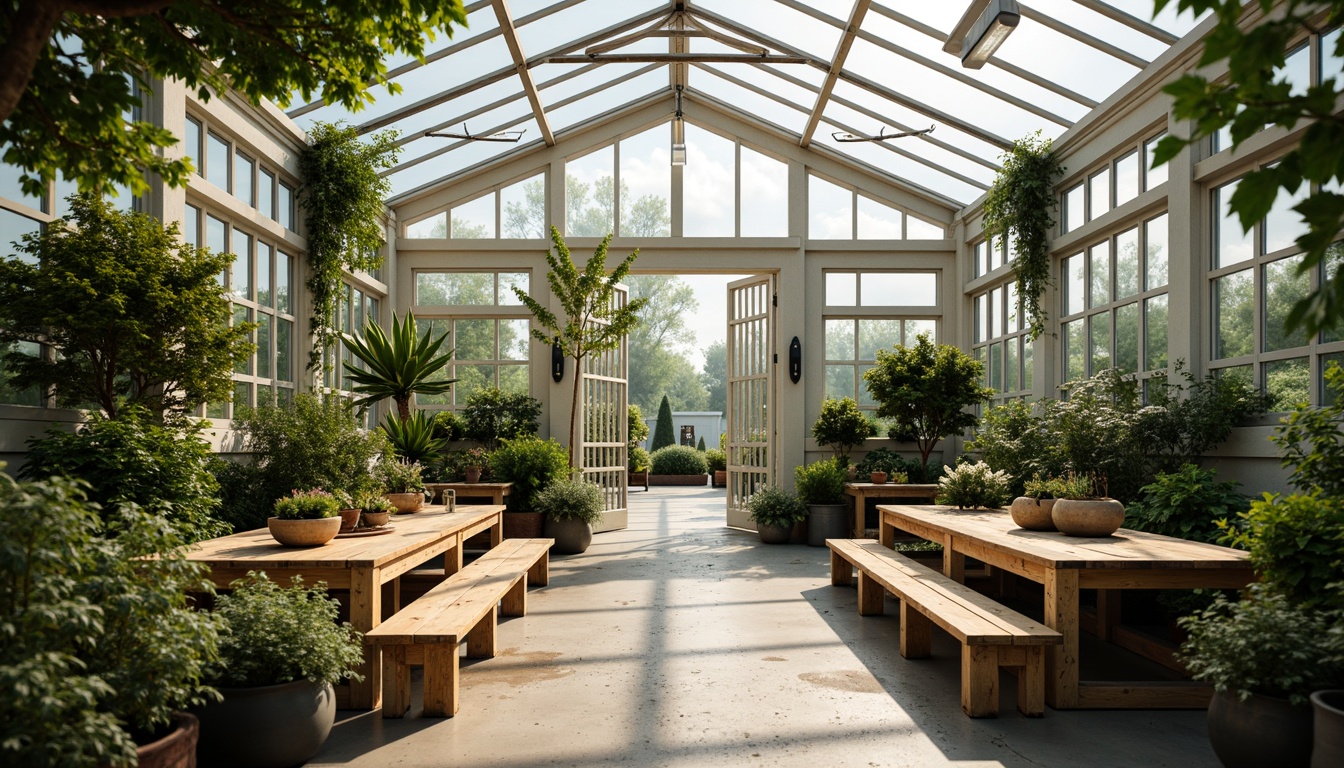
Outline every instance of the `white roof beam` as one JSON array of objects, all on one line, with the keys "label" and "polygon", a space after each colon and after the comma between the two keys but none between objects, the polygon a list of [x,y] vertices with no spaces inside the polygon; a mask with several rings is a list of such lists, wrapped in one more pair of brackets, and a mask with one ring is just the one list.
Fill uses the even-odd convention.
[{"label": "white roof beam", "polygon": [[522,50],[506,0],[492,0],[500,28],[513,61],[524,91],[533,110],[541,136],[547,146],[554,146],[556,142],[549,125],[543,104],[529,70],[526,58]]},{"label": "white roof beam", "polygon": [[1023,3],[1018,3],[1021,15],[1064,35],[1090,46],[1095,49],[1134,66],[1141,70],[1151,62],[1143,58],[1099,38],[1083,32],[1072,26],[1059,21],[1048,15],[1038,11]]},{"label": "white roof beam", "polygon": [[846,26],[837,45],[825,80],[821,86],[800,141],[800,146],[805,148],[809,146],[821,119],[822,114],[829,99],[870,4],[872,0],[855,0]]},{"label": "white roof beam", "polygon": [[1167,45],[1171,45],[1180,40],[1178,36],[1156,25],[1141,19],[1099,0],[1074,0],[1075,3],[1131,28]]}]

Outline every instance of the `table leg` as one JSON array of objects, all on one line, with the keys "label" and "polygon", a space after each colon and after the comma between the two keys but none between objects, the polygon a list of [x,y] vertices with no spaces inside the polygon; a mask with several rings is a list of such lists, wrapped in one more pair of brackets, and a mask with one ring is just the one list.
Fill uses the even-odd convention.
[{"label": "table leg", "polygon": [[882,547],[889,549],[894,549],[895,530],[895,526],[888,522],[883,515],[879,511],[879,542]]},{"label": "table leg", "polygon": [[860,494],[851,496],[854,507],[854,537],[860,539],[865,537],[865,523],[864,514],[866,505],[864,496]]},{"label": "table leg", "polygon": [[496,519],[496,523],[490,527],[490,538],[491,548],[499,546],[503,540],[503,519],[501,512]]},{"label": "table leg", "polygon": [[1046,651],[1046,703],[1057,709],[1077,708],[1079,704],[1079,600],[1078,571],[1070,569],[1048,570],[1044,583],[1044,624],[1062,634],[1064,643],[1060,646],[1049,646]]},{"label": "table leg", "polygon": [[453,575],[462,569],[464,564],[463,551],[463,540],[460,533],[453,535],[453,541],[450,549],[444,553],[445,573],[445,577]]},{"label": "table leg", "polygon": [[1112,641],[1114,629],[1120,623],[1121,613],[1121,590],[1111,589],[1097,589],[1097,615],[1096,634],[1103,640]]},{"label": "table leg", "polygon": [[[351,574],[350,603],[350,623],[354,629],[366,633],[378,625],[381,620],[381,585],[379,581],[380,570],[376,568],[355,567]],[[381,706],[382,690],[382,669],[378,648],[366,639],[364,649],[365,658],[358,671],[363,677],[362,681],[350,680],[350,708],[360,710],[371,710]]]},{"label": "table leg", "polygon": [[952,537],[949,535],[944,537],[943,543],[943,569],[944,575],[959,583],[964,583],[965,573],[965,555],[954,550]]}]

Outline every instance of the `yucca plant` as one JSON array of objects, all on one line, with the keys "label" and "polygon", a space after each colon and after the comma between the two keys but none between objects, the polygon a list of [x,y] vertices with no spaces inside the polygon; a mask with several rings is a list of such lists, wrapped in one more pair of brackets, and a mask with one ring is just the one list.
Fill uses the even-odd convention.
[{"label": "yucca plant", "polygon": [[446,447],[448,441],[434,436],[434,420],[425,411],[415,411],[408,419],[401,420],[388,413],[380,425],[388,437],[397,456],[407,461],[424,463],[439,458]]},{"label": "yucca plant", "polygon": [[399,322],[394,312],[391,338],[373,321],[365,326],[361,337],[342,334],[344,346],[368,368],[361,368],[349,362],[343,363],[347,378],[355,384],[351,390],[364,396],[355,401],[355,405],[364,408],[385,398],[392,398],[396,404],[399,420],[404,424],[411,419],[410,401],[414,394],[435,395],[447,393],[456,379],[429,381],[430,377],[443,368],[452,357],[452,350],[439,356],[439,350],[448,337],[446,333],[434,339],[430,333],[420,337],[414,315],[409,313],[403,322]]}]

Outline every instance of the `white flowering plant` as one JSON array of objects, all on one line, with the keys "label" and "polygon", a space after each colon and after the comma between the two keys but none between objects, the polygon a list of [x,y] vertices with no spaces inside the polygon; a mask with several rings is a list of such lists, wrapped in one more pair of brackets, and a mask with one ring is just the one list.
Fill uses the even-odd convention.
[{"label": "white flowering plant", "polygon": [[956,468],[944,466],[944,476],[938,480],[939,490],[936,503],[963,508],[1001,508],[1011,497],[1011,478],[1005,471],[994,471],[984,462],[959,464]]}]

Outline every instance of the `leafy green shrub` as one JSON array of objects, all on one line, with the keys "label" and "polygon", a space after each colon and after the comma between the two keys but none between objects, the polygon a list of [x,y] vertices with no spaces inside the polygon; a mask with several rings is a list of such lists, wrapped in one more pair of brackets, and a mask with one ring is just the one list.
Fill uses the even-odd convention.
[{"label": "leafy green shrub", "polygon": [[1146,451],[1149,459],[1147,476],[1153,476],[1158,472],[1172,472],[1204,455],[1227,439],[1233,428],[1250,416],[1265,412],[1270,405],[1270,398],[1238,377],[1209,375],[1198,380],[1178,361],[1175,369],[1185,384],[1174,383],[1160,377],[1150,382],[1148,390],[1148,405],[1137,412],[1136,438],[1139,448]]},{"label": "leafy green shrub", "polygon": [[633,447],[639,446],[649,436],[649,428],[647,423],[644,419],[640,407],[636,404],[628,404],[627,409],[628,444]]},{"label": "leafy green shrub", "polygon": [[446,442],[435,437],[435,425],[433,420],[426,412],[414,410],[406,420],[402,420],[392,413],[388,413],[380,425],[397,456],[409,462],[430,462],[439,458],[446,446]]},{"label": "leafy green shrub", "polygon": [[465,439],[465,425],[461,416],[456,411],[442,410],[434,413],[433,419],[434,427],[433,435],[435,439],[444,441],[446,443],[459,441]]},{"label": "leafy green shrub", "polygon": [[1178,621],[1190,634],[1179,655],[1195,678],[1209,683],[1218,691],[1231,691],[1244,701],[1253,693],[1288,698],[1295,704],[1304,706],[1311,691],[1344,687],[1344,616],[1311,608],[1277,592],[1269,584],[1252,584],[1241,602],[1230,602],[1220,594],[1212,607]]},{"label": "leafy green shrub", "polygon": [[540,401],[524,393],[508,393],[494,387],[481,389],[470,395],[463,411],[464,434],[469,439],[478,441],[488,450],[492,451],[497,448],[501,440],[535,436],[538,432],[542,406]]},{"label": "leafy green shrub", "polygon": [[1065,478],[1051,477],[1043,478],[1038,474],[1025,483],[1022,495],[1028,497],[1036,499],[1056,499],[1065,498],[1074,491],[1070,488],[1070,481]]},{"label": "leafy green shrub", "polygon": [[795,487],[797,495],[805,504],[814,505],[840,504],[844,502],[844,484],[847,480],[847,471],[834,460],[828,459],[795,468]]},{"label": "leafy green shrub", "polygon": [[570,472],[569,458],[567,450],[553,439],[547,440],[532,437],[505,441],[490,457],[490,470],[495,481],[514,483],[509,499],[511,506],[518,510],[531,511],[535,494],[557,481],[566,479]]},{"label": "leafy green shrub", "polygon": [[533,511],[540,512],[548,519],[557,521],[575,520],[593,524],[602,520],[605,503],[603,490],[595,484],[584,480],[570,480],[566,479],[555,482],[535,495],[532,505]]},{"label": "leafy green shrub", "polygon": [[648,471],[651,465],[651,459],[649,454],[644,448],[637,446],[629,448],[629,467],[632,472]]},{"label": "leafy green shrub", "polygon": [[1336,362],[1331,362],[1325,374],[1327,386],[1333,394],[1333,402],[1320,408],[1300,407],[1290,413],[1271,439],[1281,450],[1283,466],[1293,468],[1291,482],[1298,488],[1309,492],[1317,489],[1333,497],[1344,497],[1344,418],[1344,371]]},{"label": "leafy green shrub", "polygon": [[867,438],[875,434],[873,426],[868,419],[859,409],[853,398],[846,397],[841,399],[827,398],[823,403],[819,417],[813,425],[811,434],[821,446],[831,448],[837,459],[847,463],[849,452],[855,447],[861,446]]},{"label": "leafy green shrub", "polygon": [[481,481],[491,481],[490,466],[490,456],[482,449],[478,447],[471,449],[447,452],[436,466],[436,476],[443,482],[465,482],[465,469],[473,466],[482,468]]},{"label": "leafy green shrub", "polygon": [[907,482],[929,483],[935,481],[942,468],[929,467],[927,473],[920,461],[905,458],[895,451],[887,448],[878,448],[868,452],[856,467],[856,479],[867,482],[871,479],[871,473],[875,471],[887,472],[890,480],[899,475],[905,475]]},{"label": "leafy green shrub", "polygon": [[999,508],[1011,498],[1010,480],[1006,473],[992,470],[983,462],[961,464],[955,468],[946,467],[944,476],[938,481],[939,489],[936,503],[963,508]]},{"label": "leafy green shrub", "polygon": [[222,620],[219,663],[211,668],[211,681],[222,687],[256,687],[274,685],[304,679],[318,683],[335,683],[345,678],[363,679],[354,671],[363,661],[363,636],[348,624],[338,624],[339,601],[327,597],[325,585],[321,582],[305,589],[301,578],[295,577],[287,588],[270,581],[264,573],[249,573],[247,577],[231,583],[232,593],[217,596],[214,615]]},{"label": "leafy green shrub", "polygon": [[1344,529],[1344,500],[1315,491],[1309,494],[1298,493],[1287,496],[1268,494],[1252,503],[1249,510],[1240,514],[1240,528],[1227,525],[1224,543],[1246,549],[1261,581],[1305,604],[1331,607],[1344,610]]},{"label": "leafy green shrub", "polygon": [[655,451],[651,455],[651,473],[658,475],[704,475],[709,471],[705,455],[689,446],[680,446],[675,445],[665,447]]},{"label": "leafy green shrub", "polygon": [[711,472],[726,471],[727,463],[727,457],[724,451],[716,449],[711,449],[704,452],[708,471]]},{"label": "leafy green shrub", "polygon": [[213,693],[202,684],[205,667],[216,655],[216,625],[211,615],[191,609],[188,592],[211,593],[204,566],[184,560],[181,537],[165,519],[128,503],[101,515],[96,504],[87,503],[77,483],[65,478],[19,483],[0,473],[0,691],[0,764],[42,766],[134,765],[136,748],[130,731],[148,732],[168,723],[171,711],[206,703]]},{"label": "leafy green shrub", "polygon": [[288,496],[277,501],[274,508],[275,516],[287,520],[306,520],[330,518],[339,515],[341,506],[333,495],[320,489],[304,491],[295,490]]},{"label": "leafy green shrub", "polygon": [[346,491],[352,495],[377,486],[370,473],[370,467],[389,447],[382,430],[363,431],[357,424],[347,403],[336,397],[321,398],[300,393],[290,403],[244,411],[235,417],[235,426],[243,433],[245,449],[253,453],[252,463],[216,462],[215,475],[221,486],[222,501],[221,516],[237,530],[248,530],[265,526],[275,501],[296,488],[321,488]]},{"label": "leafy green shrub", "polygon": [[747,505],[751,520],[759,526],[789,526],[807,517],[807,507],[796,495],[774,486],[764,486],[756,491],[748,500]]},{"label": "leafy green shrub", "polygon": [[361,513],[387,513],[392,514],[398,511],[396,506],[385,496],[381,494],[366,493],[358,497],[355,501],[356,506],[360,509]]},{"label": "leafy green shrub", "polygon": [[967,451],[976,454],[993,469],[1005,472],[1014,479],[1012,490],[1015,495],[1022,495],[1025,491],[1025,479],[1036,475],[1057,476],[1063,475],[1067,468],[1054,434],[1049,416],[1055,401],[1045,400],[1033,406],[1019,399],[988,408],[971,442],[966,445]]},{"label": "leafy green shrub", "polygon": [[1126,527],[1189,540],[1215,543],[1224,535],[1216,522],[1233,517],[1249,509],[1250,499],[1237,491],[1238,483],[1215,481],[1215,471],[1203,469],[1188,463],[1175,473],[1158,473],[1154,482],[1142,487],[1140,499],[1126,506]]},{"label": "leafy green shrub", "polygon": [[230,526],[219,519],[219,485],[211,471],[213,454],[208,443],[200,436],[200,423],[191,419],[170,417],[160,424],[144,408],[133,406],[123,408],[117,420],[94,414],[73,433],[52,427],[43,438],[29,440],[28,462],[20,476],[36,480],[59,474],[88,483],[87,496],[110,514],[117,502],[133,502],[145,509],[165,517],[189,543],[228,534]]},{"label": "leafy green shrub", "polygon": [[425,488],[422,478],[423,467],[419,463],[400,460],[385,455],[375,468],[375,475],[387,493],[410,493],[423,492]]}]

